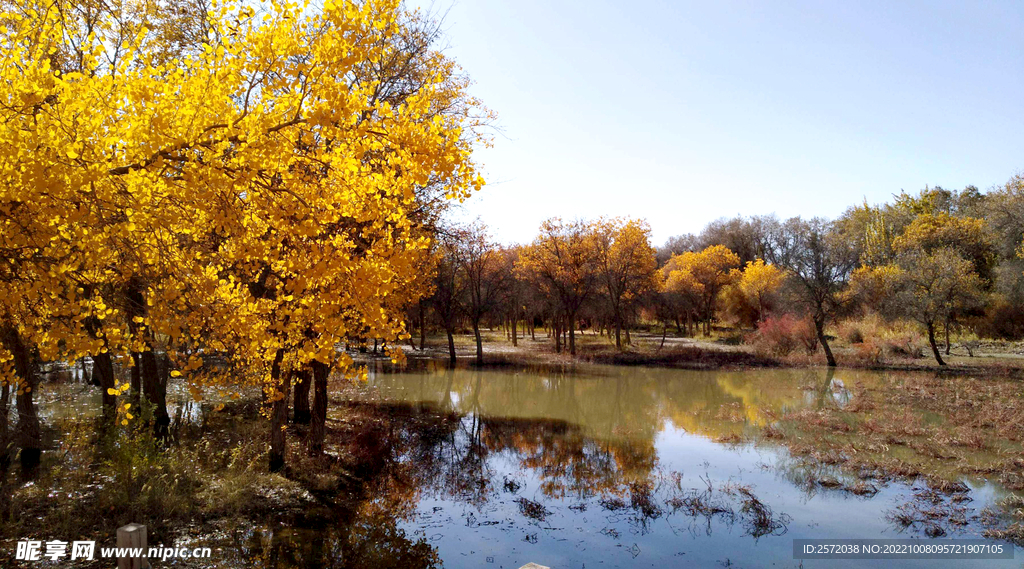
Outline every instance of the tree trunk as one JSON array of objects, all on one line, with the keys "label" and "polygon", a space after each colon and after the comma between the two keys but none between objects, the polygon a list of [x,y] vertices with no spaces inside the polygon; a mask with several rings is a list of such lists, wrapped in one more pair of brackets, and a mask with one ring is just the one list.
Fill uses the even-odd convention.
[{"label": "tree trunk", "polygon": [[621,333],[621,315],[618,307],[615,307],[614,313],[615,327],[615,338],[616,348],[621,351],[622,350]]},{"label": "tree trunk", "polygon": [[81,367],[81,377],[84,383],[94,386],[100,387],[100,383],[99,378],[95,375],[94,371],[87,366],[84,358],[79,360],[79,364]]},{"label": "tree trunk", "polygon": [[518,344],[518,314],[513,310],[512,317],[512,344],[515,348]]},{"label": "tree trunk", "polygon": [[153,407],[154,433],[161,438],[166,436],[170,422],[166,407],[166,381],[161,381],[155,353],[152,349],[152,329],[133,322],[136,317],[146,318],[148,314],[148,307],[142,282],[133,278],[125,290],[126,310],[130,330],[134,338],[146,341],[146,350],[132,354],[135,365],[132,371],[132,388],[136,393],[141,392]]},{"label": "tree trunk", "polygon": [[559,321],[555,320],[552,323],[552,331],[554,336],[555,342],[555,349],[556,353],[561,353],[562,349],[561,340],[561,326]]},{"label": "tree trunk", "polygon": [[449,362],[452,367],[456,364],[456,352],[453,335],[453,331],[451,325],[446,326],[446,330],[448,342],[449,354]]},{"label": "tree trunk", "polygon": [[[116,396],[108,391],[115,387],[114,367],[107,340],[105,335],[102,339],[102,347],[100,352],[92,356],[93,365],[92,374],[94,382],[101,388],[101,395],[103,415],[108,424],[113,425],[116,418]],[[95,317],[89,317],[82,323],[92,339],[101,339],[100,333],[102,328],[101,321]],[[95,290],[91,287],[86,287],[86,293],[91,296]]]},{"label": "tree trunk", "polygon": [[409,323],[410,332],[409,333],[408,342],[411,349],[415,351],[417,348],[412,332],[413,325],[411,320],[407,323]]},{"label": "tree trunk", "polygon": [[944,325],[945,345],[945,355],[949,356],[951,348],[950,341],[950,322],[948,318],[947,318]]},{"label": "tree trunk", "polygon": [[287,424],[288,398],[290,378],[291,373],[282,373],[281,364],[284,354],[284,349],[278,349],[271,370],[271,377],[274,382],[275,396],[272,406],[270,432],[269,471],[276,472],[282,470],[285,464],[286,446],[286,435],[285,428]]},{"label": "tree trunk", "polygon": [[569,336],[569,348],[571,356],[575,357],[576,353],[575,332],[576,323],[576,319],[574,314],[570,315],[568,320]]},{"label": "tree trunk", "polygon": [[10,464],[12,447],[9,435],[9,414],[10,406],[11,386],[6,383],[0,386],[0,481],[1,483]]},{"label": "tree trunk", "polygon": [[154,427],[154,434],[161,439],[166,437],[169,430],[170,420],[166,403],[166,383],[160,376],[156,353],[151,350],[147,350],[141,353],[143,393],[148,401],[153,405]]},{"label": "tree trunk", "polygon": [[814,323],[818,340],[821,345],[826,356],[827,364],[830,367],[836,367],[837,364],[824,333],[824,321],[819,319],[815,318]]},{"label": "tree trunk", "polygon": [[330,365],[315,361],[311,365],[312,369],[314,397],[311,428],[310,427],[307,449],[310,456],[318,456],[323,454],[326,428],[326,420],[328,404],[328,394],[327,385],[330,372]]},{"label": "tree trunk", "polygon": [[[92,356],[93,364],[93,376],[97,379],[101,391],[103,414],[112,424],[116,415],[116,396],[107,391],[115,388],[115,380],[113,362],[107,347],[107,339],[103,338],[103,351]],[[92,338],[99,339],[100,323],[97,318],[88,318],[85,323],[85,327]]]},{"label": "tree trunk", "polygon": [[483,357],[482,340],[479,325],[479,319],[474,317],[473,324],[473,328],[476,345],[476,365],[482,365],[484,361]]},{"label": "tree trunk", "polygon": [[112,420],[116,417],[116,396],[108,391],[114,389],[115,385],[115,380],[113,364],[111,356],[109,352],[104,352],[93,356],[93,374],[98,377],[101,390],[103,413]]},{"label": "tree trunk", "polygon": [[933,353],[938,365],[942,366],[946,365],[941,356],[936,342],[933,323],[928,323],[927,327],[929,340]]},{"label": "tree trunk", "polygon": [[19,382],[16,404],[18,412],[18,421],[15,432],[15,438],[20,450],[20,461],[23,474],[28,475],[34,474],[40,464],[42,448],[41,428],[33,398],[37,383],[34,358],[15,327],[9,324],[4,331],[4,344],[13,357],[15,375]]},{"label": "tree trunk", "polygon": [[426,331],[424,302],[423,304],[422,298],[419,304],[419,318],[420,346],[420,350],[425,350]]},{"label": "tree trunk", "polygon": [[304,369],[297,372],[294,392],[293,397],[293,423],[298,424],[309,424],[311,419],[310,404],[311,369]]},{"label": "tree trunk", "polygon": [[141,357],[139,352],[132,352],[130,355],[133,365],[130,371],[130,394],[132,402],[137,406],[141,399],[142,389]]}]

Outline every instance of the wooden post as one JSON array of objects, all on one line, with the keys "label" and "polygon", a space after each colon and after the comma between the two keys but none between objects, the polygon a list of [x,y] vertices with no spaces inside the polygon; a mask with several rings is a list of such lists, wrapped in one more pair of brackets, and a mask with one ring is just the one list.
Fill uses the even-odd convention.
[{"label": "wooden post", "polygon": [[132,523],[117,529],[116,534],[116,547],[120,549],[126,548],[139,549],[141,550],[142,555],[137,557],[118,557],[117,564],[117,569],[149,569],[150,565],[146,556],[148,552],[146,526],[144,525]]}]

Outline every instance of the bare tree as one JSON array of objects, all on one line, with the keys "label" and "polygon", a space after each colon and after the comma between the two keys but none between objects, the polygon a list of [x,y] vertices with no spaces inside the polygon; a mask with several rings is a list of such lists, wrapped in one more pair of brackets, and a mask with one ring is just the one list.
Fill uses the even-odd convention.
[{"label": "bare tree", "polygon": [[772,262],[788,270],[795,284],[793,288],[797,302],[804,305],[809,311],[829,366],[836,366],[836,361],[828,343],[825,333],[826,324],[840,314],[848,302],[842,294],[853,270],[857,266],[859,255],[855,246],[836,231],[833,223],[820,217],[807,220],[796,217],[781,223],[776,222],[766,226],[769,239],[765,254]]},{"label": "bare tree", "polygon": [[466,299],[464,304],[465,312],[472,324],[476,346],[477,366],[484,362],[480,328],[481,320],[500,306],[506,281],[499,250],[489,239],[485,225],[477,221],[461,232],[462,236],[457,247],[458,268],[461,269],[465,282],[464,294]]},{"label": "bare tree", "polygon": [[434,312],[440,324],[446,330],[449,352],[449,361],[452,366],[456,363],[456,353],[454,341],[454,331],[459,318],[463,311],[462,300],[465,283],[459,267],[458,246],[459,235],[450,230],[443,230],[436,242],[436,268],[434,280],[434,294],[431,299]]}]

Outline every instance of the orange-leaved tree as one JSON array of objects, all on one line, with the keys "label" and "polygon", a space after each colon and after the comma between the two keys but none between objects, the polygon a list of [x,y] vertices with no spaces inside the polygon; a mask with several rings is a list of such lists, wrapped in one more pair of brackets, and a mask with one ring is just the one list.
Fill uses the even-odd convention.
[{"label": "orange-leaved tree", "polygon": [[530,245],[524,248],[520,257],[518,271],[525,276],[537,280],[548,296],[556,300],[561,318],[555,317],[555,327],[556,348],[560,348],[559,340],[563,322],[569,333],[569,349],[571,355],[576,355],[575,329],[578,312],[585,302],[594,292],[598,282],[598,259],[594,236],[588,223],[580,220],[566,222],[558,218],[552,218],[542,223],[540,233]]},{"label": "orange-leaved tree", "polygon": [[642,296],[658,286],[656,253],[650,242],[650,227],[645,221],[619,218],[610,219],[604,218],[594,224],[594,241],[596,248],[598,270],[601,283],[611,305],[615,328],[616,347],[622,349],[621,332],[624,322],[624,313]]},{"label": "orange-leaved tree", "polygon": [[737,281],[741,275],[737,269],[740,265],[739,257],[723,245],[715,245],[698,252],[686,252],[672,256],[664,269],[667,274],[666,286],[669,291],[685,290],[699,299],[699,309],[705,335],[710,334],[710,327],[715,314],[716,305],[719,293],[724,287]]}]

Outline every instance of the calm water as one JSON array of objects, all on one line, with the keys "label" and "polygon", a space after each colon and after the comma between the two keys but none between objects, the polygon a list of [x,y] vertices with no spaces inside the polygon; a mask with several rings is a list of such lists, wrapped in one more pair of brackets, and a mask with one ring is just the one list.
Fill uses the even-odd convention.
[{"label": "calm water", "polygon": [[[807,482],[826,474],[849,487],[860,482],[853,473],[792,458],[779,442],[761,437],[762,430],[788,411],[809,407],[849,405],[853,398],[845,386],[885,380],[879,373],[812,370],[763,370],[716,372],[593,366],[566,373],[430,369],[397,373],[371,369],[369,382],[350,391],[348,406],[374,405],[388,410],[390,419],[358,443],[370,449],[374,470],[366,479],[366,496],[353,511],[333,515],[337,522],[328,527],[229,527],[219,537],[218,566],[297,567],[423,567],[515,569],[531,561],[559,569],[598,567],[800,567],[791,552],[794,538],[916,538],[928,543],[923,527],[906,529],[887,518],[900,507],[918,500],[927,487],[868,480],[878,493],[864,496]],[[984,529],[975,517],[1007,492],[983,480],[967,480],[970,500],[962,502],[967,525],[942,524],[946,538],[978,538]],[[802,567],[936,566],[1021,567],[1019,560],[953,561],[804,561]],[[47,421],[97,403],[79,393],[63,401],[47,401],[43,390],[42,416]],[[184,419],[202,420],[198,406],[179,405],[180,393],[170,398]]]},{"label": "calm water", "polygon": [[[764,370],[733,372],[698,372],[658,369],[592,367],[574,374],[457,370],[441,370],[412,373],[374,373],[353,400],[394,406],[394,416],[380,451],[390,461],[387,474],[378,478],[374,493],[349,527],[325,533],[263,528],[235,538],[246,555],[276,567],[333,564],[348,566],[443,564],[444,568],[516,568],[531,561],[559,569],[597,567],[798,567],[791,550],[794,538],[918,538],[929,541],[922,528],[903,529],[886,517],[926,488],[871,481],[879,492],[869,497],[807,484],[808,476],[830,469],[791,459],[783,446],[758,436],[772,418],[795,408],[849,404],[851,396],[844,385],[882,380],[878,374],[838,372],[833,378],[821,370]],[[803,567],[932,566],[1020,567],[1020,561],[839,561],[803,561]],[[972,479],[965,514],[968,520],[1005,493],[996,486]],[[975,520],[964,527],[946,526],[946,538],[980,538],[981,526]],[[858,480],[850,474],[837,470],[826,473],[853,484]],[[746,434],[758,439],[753,443],[728,442]],[[446,417],[424,430],[424,417]]]}]

